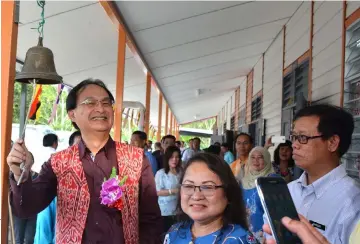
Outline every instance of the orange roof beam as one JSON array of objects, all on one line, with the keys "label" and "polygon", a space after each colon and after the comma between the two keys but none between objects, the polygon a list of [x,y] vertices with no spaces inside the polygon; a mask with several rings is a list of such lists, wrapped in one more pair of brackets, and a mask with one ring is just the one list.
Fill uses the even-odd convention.
[{"label": "orange roof beam", "polygon": [[119,11],[117,7],[116,6],[114,1],[107,1],[99,0],[99,2],[110,19],[119,31],[123,31],[126,35],[126,43],[131,51],[135,59],[140,66],[143,71],[147,76],[149,72],[152,79],[151,83],[158,91],[162,96],[168,105],[168,101],[164,93],[158,84],[153,75],[143,56],[140,51],[131,33]]}]

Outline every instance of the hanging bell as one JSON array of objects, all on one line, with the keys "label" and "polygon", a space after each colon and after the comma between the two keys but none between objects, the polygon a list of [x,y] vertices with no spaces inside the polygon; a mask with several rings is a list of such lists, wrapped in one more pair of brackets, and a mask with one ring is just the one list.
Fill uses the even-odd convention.
[{"label": "hanging bell", "polygon": [[31,81],[35,79],[37,84],[58,84],[62,82],[62,77],[57,74],[55,67],[54,60],[54,56],[52,52],[49,48],[43,47],[43,38],[39,37],[38,45],[31,48],[27,51],[25,60],[21,72],[17,73],[15,77],[15,80],[22,83],[27,83],[27,84]]}]

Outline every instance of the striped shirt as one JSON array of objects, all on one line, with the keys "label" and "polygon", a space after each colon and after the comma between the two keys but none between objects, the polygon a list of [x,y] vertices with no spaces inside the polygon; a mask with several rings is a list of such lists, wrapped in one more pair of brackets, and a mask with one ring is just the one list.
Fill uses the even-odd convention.
[{"label": "striped shirt", "polygon": [[299,179],[288,184],[288,187],[298,212],[303,215],[311,222],[315,222],[313,225],[321,226],[317,229],[333,244],[348,244],[350,236],[356,225],[360,219],[360,185],[346,174],[345,165],[342,164],[321,178],[307,186],[307,180],[306,173],[303,173]]}]

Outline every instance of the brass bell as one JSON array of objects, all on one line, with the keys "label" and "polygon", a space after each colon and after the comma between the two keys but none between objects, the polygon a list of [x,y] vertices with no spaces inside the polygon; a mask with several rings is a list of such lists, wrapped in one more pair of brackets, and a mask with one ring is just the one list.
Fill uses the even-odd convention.
[{"label": "brass bell", "polygon": [[55,67],[54,61],[54,57],[53,53],[49,48],[43,47],[43,38],[39,37],[38,45],[30,48],[27,52],[25,60],[21,72],[16,74],[15,79],[16,81],[29,84],[28,83],[35,79],[37,84],[58,84],[62,82],[62,77],[57,74]]}]

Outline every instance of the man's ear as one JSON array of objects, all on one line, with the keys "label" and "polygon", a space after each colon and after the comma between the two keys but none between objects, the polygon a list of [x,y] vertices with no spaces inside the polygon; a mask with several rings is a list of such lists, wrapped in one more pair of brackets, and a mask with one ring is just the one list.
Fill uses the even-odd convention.
[{"label": "man's ear", "polygon": [[338,135],[334,135],[328,139],[328,150],[331,152],[336,152],[338,150],[340,142],[340,137]]},{"label": "man's ear", "polygon": [[75,115],[74,110],[70,110],[69,112],[68,110],[68,116],[72,122],[75,122]]}]

